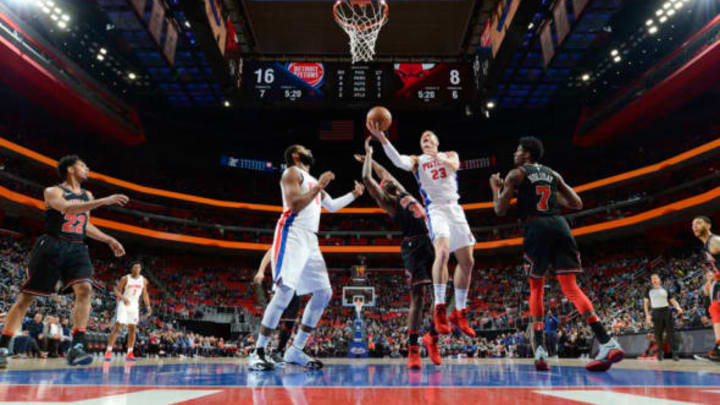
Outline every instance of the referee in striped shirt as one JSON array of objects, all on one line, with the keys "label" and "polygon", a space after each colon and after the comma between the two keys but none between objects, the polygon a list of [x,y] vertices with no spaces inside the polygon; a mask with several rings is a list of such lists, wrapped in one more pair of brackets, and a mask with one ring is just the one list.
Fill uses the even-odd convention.
[{"label": "referee in striped shirt", "polygon": [[[654,332],[658,348],[658,352],[657,357],[658,361],[662,361],[664,356],[664,342],[669,343],[671,349],[673,360],[678,361],[679,359],[676,340],[674,334],[674,324],[669,306],[671,303],[677,311],[679,316],[683,311],[677,301],[667,289],[663,288],[662,281],[657,273],[651,274],[651,288],[649,288],[644,299],[644,306],[647,323],[654,325]],[[663,339],[664,332],[668,337]]]}]

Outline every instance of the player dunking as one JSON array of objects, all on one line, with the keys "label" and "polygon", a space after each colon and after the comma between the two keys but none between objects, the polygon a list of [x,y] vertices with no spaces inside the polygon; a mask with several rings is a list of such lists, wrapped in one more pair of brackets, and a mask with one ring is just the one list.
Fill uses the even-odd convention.
[{"label": "player dunking", "polygon": [[[434,260],[434,251],[432,243],[428,235],[425,210],[404,188],[392,175],[380,165],[373,161],[373,148],[369,145],[371,138],[367,137],[365,144],[365,154],[362,172],[362,177],[369,194],[383,210],[387,212],[400,226],[403,234],[402,251],[402,257],[405,268],[409,272],[411,289],[410,295],[411,303],[408,319],[409,347],[408,354],[408,368],[413,369],[421,369],[421,362],[419,348],[419,331],[422,319],[423,301],[425,294],[425,288],[432,283],[432,267]],[[423,341],[434,364],[438,365],[442,362],[437,345],[438,335],[431,325],[431,330],[424,336]],[[372,173],[373,169],[381,180],[379,185],[373,178]]]},{"label": "player dunking", "polygon": [[92,362],[92,356],[85,352],[85,332],[91,308],[92,282],[93,269],[88,252],[88,248],[84,241],[86,236],[108,244],[117,258],[125,254],[123,246],[114,238],[102,232],[89,221],[90,211],[105,205],[123,205],[128,202],[128,196],[117,194],[95,200],[90,192],[81,187],[82,183],[87,180],[89,172],[87,165],[75,154],[60,159],[57,166],[59,174],[64,181],[58,185],[49,187],[44,190],[45,216],[45,234],[38,238],[31,253],[28,268],[28,279],[21,288],[21,293],[9,312],[0,339],[0,368],[7,367],[8,347],[11,339],[20,328],[22,320],[37,296],[49,296],[55,292],[56,283],[61,280],[63,284],[60,293],[64,294],[75,293],[75,299],[73,313],[73,340],[66,359],[69,365],[86,365]]},{"label": "player dunking", "polygon": [[108,340],[104,360],[107,362],[111,361],[113,347],[118,334],[125,324],[128,328],[128,333],[126,361],[136,361],[133,353],[136,334],[136,329],[139,319],[139,300],[142,295],[148,317],[152,315],[152,310],[149,295],[147,289],[147,280],[141,275],[142,265],[139,263],[133,263],[131,267],[131,273],[122,277],[113,290],[117,300],[117,305],[115,321],[113,328]]},{"label": "player dunking", "polygon": [[600,344],[600,350],[594,361],[587,364],[586,369],[593,371],[606,371],[615,363],[623,359],[624,353],[617,341],[608,335],[590,301],[576,283],[576,274],[582,272],[579,251],[566,219],[560,215],[561,207],[577,210],[582,209],[582,200],[557,172],[546,166],[539,164],[538,160],[542,158],[544,150],[542,142],[534,137],[520,138],[514,157],[515,168],[510,171],[504,181],[497,173],[490,177],[495,213],[499,216],[504,216],[509,208],[511,199],[516,196],[520,216],[524,222],[524,264],[530,283],[529,309],[532,319],[533,339],[536,369],[542,371],[550,370],[546,362],[548,354],[544,346],[544,302],[544,280],[548,267],[552,266],[564,295],[570,300],[593,331]]},{"label": "player dunking", "polygon": [[295,336],[292,346],[286,350],[283,358],[285,362],[299,365],[314,369],[322,368],[323,364],[303,352],[311,332],[316,326],[324,310],[333,295],[325,262],[319,248],[317,235],[322,207],[334,212],[350,204],[364,192],[364,187],[356,181],[354,190],[337,199],[331,197],[323,190],[335,177],[332,172],[324,172],[317,181],[308,171],[315,161],[310,150],[300,145],[292,145],[284,152],[288,168],[282,173],[281,188],[284,210],[278,222],[272,249],[273,280],[275,287],[275,292],[266,309],[262,321],[256,347],[249,359],[249,368],[254,371],[272,370],[275,366],[266,357],[265,348],[270,339],[270,335],[277,326],[282,315],[296,293],[300,295],[312,294],[303,312],[302,323]]},{"label": "player dunking", "polygon": [[428,229],[434,245],[435,259],[433,264],[434,314],[435,326],[439,334],[447,334],[451,331],[447,316],[445,303],[448,274],[447,266],[450,253],[454,253],[458,263],[453,279],[455,291],[455,307],[450,316],[450,321],[468,336],[475,337],[475,332],[467,323],[467,296],[474,264],[473,249],[475,241],[462,208],[458,203],[459,198],[457,180],[457,172],[460,166],[459,155],[455,152],[438,152],[439,140],[432,131],[426,131],[421,135],[420,143],[423,154],[419,156],[400,155],[381,130],[379,123],[368,121],[367,128],[381,143],[386,154],[395,166],[404,170],[413,172],[419,185],[426,211]]},{"label": "player dunking", "polygon": [[[300,299],[296,292],[288,306],[284,311],[279,322],[280,329],[277,350],[270,355],[270,359],[277,364],[283,362],[284,353],[296,322],[299,311]],[[265,270],[271,267],[272,249],[267,251],[263,257],[253,280],[256,285],[261,289],[265,276]]]},{"label": "player dunking", "polygon": [[704,294],[709,298],[709,306],[707,311],[710,315],[713,326],[715,340],[715,344],[712,350],[707,353],[706,358],[713,361],[720,362],[720,271],[717,266],[720,261],[720,236],[711,233],[711,229],[712,223],[709,217],[703,216],[698,216],[692,220],[692,228],[693,232],[698,239],[703,242],[708,265],[705,274],[705,284],[703,290]]}]

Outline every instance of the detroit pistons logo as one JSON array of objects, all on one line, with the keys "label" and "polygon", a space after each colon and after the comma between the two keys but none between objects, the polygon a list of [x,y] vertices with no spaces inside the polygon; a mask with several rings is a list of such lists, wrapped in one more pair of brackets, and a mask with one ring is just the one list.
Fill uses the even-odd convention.
[{"label": "detroit pistons logo", "polygon": [[316,88],[323,83],[325,75],[325,70],[322,63],[289,63],[286,68],[293,74],[314,88]]}]

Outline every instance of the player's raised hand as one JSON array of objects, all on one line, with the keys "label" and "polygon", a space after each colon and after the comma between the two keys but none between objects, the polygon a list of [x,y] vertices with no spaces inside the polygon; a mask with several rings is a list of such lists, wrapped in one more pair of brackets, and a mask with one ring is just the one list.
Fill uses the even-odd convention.
[{"label": "player's raised hand", "polygon": [[379,140],[382,142],[385,138],[384,132],[380,129],[380,124],[379,122],[367,121],[366,126],[369,132]]},{"label": "player's raised hand", "polygon": [[365,160],[365,155],[361,154],[354,154],[353,156],[356,161],[360,163],[363,163]]},{"label": "player's raised hand", "polygon": [[504,180],[500,177],[500,173],[499,172],[492,175],[491,175],[489,180],[490,186],[493,190],[494,191],[498,191],[503,188],[504,184]]},{"label": "player's raised hand", "polygon": [[353,195],[357,198],[363,194],[365,189],[365,186],[357,181],[354,181],[355,186],[353,191]]},{"label": "player's raised hand", "polygon": [[113,194],[113,195],[106,197],[105,198],[105,205],[118,205],[122,206],[126,204],[129,200],[129,199],[130,198],[125,195],[121,194]]},{"label": "player's raised hand", "polygon": [[121,243],[114,239],[112,239],[112,240],[108,242],[108,244],[111,249],[116,257],[120,257],[125,255],[125,251],[124,248]]},{"label": "player's raised hand", "polygon": [[373,148],[370,144],[372,137],[367,137],[364,144],[364,148],[366,152],[366,157],[369,156],[371,156],[373,153]]},{"label": "player's raised hand", "polygon": [[323,172],[319,179],[319,184],[321,188],[325,188],[331,181],[335,179],[335,177],[334,173],[330,171]]}]

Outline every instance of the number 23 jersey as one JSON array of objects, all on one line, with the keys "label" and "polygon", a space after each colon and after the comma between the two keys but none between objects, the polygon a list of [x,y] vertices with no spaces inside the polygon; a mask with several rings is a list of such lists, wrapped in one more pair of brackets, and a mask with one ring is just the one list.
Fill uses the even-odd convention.
[{"label": "number 23 jersey", "polygon": [[414,174],[420,187],[420,191],[425,206],[429,206],[433,202],[440,204],[456,203],[459,199],[457,177],[457,172],[449,168],[438,160],[428,155],[424,154],[418,157],[417,169]]}]

